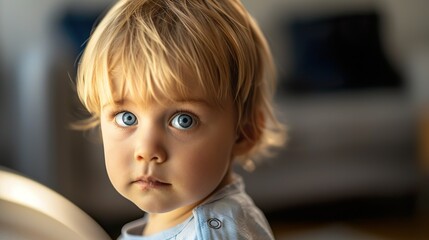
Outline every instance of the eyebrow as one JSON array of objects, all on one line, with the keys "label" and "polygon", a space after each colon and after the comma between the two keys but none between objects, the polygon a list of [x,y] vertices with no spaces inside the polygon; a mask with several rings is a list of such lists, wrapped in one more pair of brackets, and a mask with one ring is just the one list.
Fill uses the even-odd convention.
[{"label": "eyebrow", "polygon": [[101,106],[101,109],[104,109],[105,107],[116,106],[120,106],[126,104],[124,103],[128,101],[126,99],[122,99],[120,100],[115,100],[112,102],[108,102]]},{"label": "eyebrow", "polygon": [[[177,99],[172,101],[173,103],[186,104],[194,104],[203,105],[207,107],[211,107],[214,106],[207,101],[203,99],[200,99],[196,98],[194,99]],[[114,100],[112,101],[114,102],[109,102],[103,105],[101,108],[102,109],[106,107],[115,106],[121,106],[127,104],[127,102],[134,102],[126,98],[122,98],[124,99]]]},{"label": "eyebrow", "polygon": [[207,101],[203,99],[176,99],[178,100],[174,100],[174,102],[183,103],[183,104],[190,103],[209,106],[213,105],[211,104]]}]

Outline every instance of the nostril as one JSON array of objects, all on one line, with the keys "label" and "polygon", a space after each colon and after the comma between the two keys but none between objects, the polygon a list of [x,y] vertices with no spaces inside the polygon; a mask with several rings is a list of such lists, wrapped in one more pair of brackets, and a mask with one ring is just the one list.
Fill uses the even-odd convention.
[{"label": "nostril", "polygon": [[154,157],[151,159],[157,163],[161,163],[164,162],[163,158],[161,158],[157,156],[155,157]]},{"label": "nostril", "polygon": [[135,159],[138,161],[142,161],[146,159],[150,159],[150,161],[155,161],[153,162],[161,163],[165,161],[164,159],[158,156],[155,156],[146,158],[141,155],[137,155]]},{"label": "nostril", "polygon": [[144,149],[140,147],[134,152],[134,160],[136,161],[140,161],[161,163],[165,161],[166,161],[167,155],[166,151],[162,148],[161,147],[157,148],[146,148]]}]

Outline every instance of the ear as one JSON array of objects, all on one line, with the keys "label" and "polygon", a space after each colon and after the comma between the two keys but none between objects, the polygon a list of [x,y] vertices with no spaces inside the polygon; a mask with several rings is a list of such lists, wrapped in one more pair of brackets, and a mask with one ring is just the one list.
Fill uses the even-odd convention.
[{"label": "ear", "polygon": [[247,153],[254,147],[255,143],[248,138],[244,136],[239,136],[236,141],[233,147],[233,155],[234,157],[238,157],[246,154]]},{"label": "ear", "polygon": [[252,122],[247,122],[241,130],[242,131],[238,132],[236,141],[234,146],[233,147],[233,153],[234,157],[238,157],[244,155],[245,155],[251,151],[254,146],[258,143],[262,135],[262,129],[264,125],[264,119],[262,114],[258,114],[254,119],[254,124],[250,123]]}]

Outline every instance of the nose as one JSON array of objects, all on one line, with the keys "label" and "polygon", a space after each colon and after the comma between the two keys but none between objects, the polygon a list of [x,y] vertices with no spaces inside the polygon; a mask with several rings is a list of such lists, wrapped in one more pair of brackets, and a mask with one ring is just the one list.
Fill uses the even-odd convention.
[{"label": "nose", "polygon": [[167,154],[165,146],[164,135],[161,130],[158,129],[154,126],[145,129],[141,129],[136,136],[136,143],[134,156],[135,160],[140,161],[138,162],[144,161],[149,162],[162,163],[167,160]]}]

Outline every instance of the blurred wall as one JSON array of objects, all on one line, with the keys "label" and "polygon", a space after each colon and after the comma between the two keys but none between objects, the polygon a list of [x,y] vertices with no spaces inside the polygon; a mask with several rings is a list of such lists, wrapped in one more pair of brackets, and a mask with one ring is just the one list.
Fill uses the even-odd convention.
[{"label": "blurred wall", "polygon": [[25,0],[0,0],[0,39],[2,51],[2,58],[8,59],[6,63],[9,66],[16,63],[18,57],[25,53],[32,46],[41,42],[51,41],[52,36],[56,21],[67,8],[73,8],[78,9],[83,12],[89,12],[103,8],[112,1],[100,0],[41,0],[37,1]]},{"label": "blurred wall", "polygon": [[[51,187],[59,188],[58,180],[62,174],[57,171],[58,157],[68,158],[67,152],[62,152],[64,148],[61,143],[57,124],[67,125],[66,117],[69,110],[65,97],[69,96],[73,85],[70,77],[74,75],[74,60],[78,55],[72,52],[70,44],[60,31],[59,23],[64,14],[71,9],[75,9],[83,13],[99,11],[107,6],[111,1],[96,0],[92,1],[50,0],[33,1],[27,0],[0,0],[0,55],[2,66],[1,84],[2,100],[1,106],[3,111],[2,120],[0,146],[2,150],[0,163],[9,167],[15,168],[27,175]],[[64,126],[58,128],[62,130],[68,127]],[[13,124],[9,119],[14,119]]]},{"label": "blurred wall", "polygon": [[277,24],[279,20],[299,16],[320,16],[331,14],[350,12],[362,10],[377,10],[381,14],[382,22],[382,39],[387,54],[398,69],[405,74],[407,84],[415,101],[420,105],[429,103],[429,81],[424,80],[429,78],[428,68],[429,56],[429,28],[427,23],[428,19],[427,9],[429,9],[429,1],[425,0],[412,0],[408,1],[398,0],[349,0],[345,1],[341,0],[268,0],[264,1],[250,0],[243,0],[243,1],[259,22],[268,36],[274,49],[281,49],[284,51],[275,51],[274,54],[278,62],[287,68],[289,62],[287,44],[279,35]]}]

